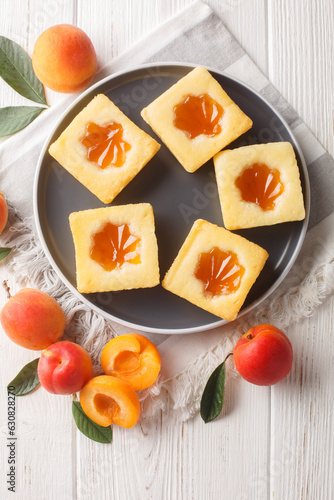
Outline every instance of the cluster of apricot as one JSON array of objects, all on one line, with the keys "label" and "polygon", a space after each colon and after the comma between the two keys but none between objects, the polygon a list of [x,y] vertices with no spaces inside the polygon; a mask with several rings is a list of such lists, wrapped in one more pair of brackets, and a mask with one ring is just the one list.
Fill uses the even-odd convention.
[{"label": "cluster of apricot", "polygon": [[102,426],[108,426],[114,423],[127,428],[133,427],[138,421],[140,414],[140,404],[136,391],[144,389],[153,384],[157,378],[160,370],[161,360],[159,352],[155,345],[144,336],[136,333],[132,333],[114,338],[107,343],[102,352],[101,363],[105,375],[94,377],[84,386],[80,393],[80,403],[85,413],[96,423]]},{"label": "cluster of apricot", "polygon": [[55,394],[72,394],[80,391],[80,403],[87,416],[96,423],[102,426],[108,426],[114,423],[127,428],[134,426],[138,421],[140,414],[140,404],[136,391],[149,387],[157,378],[160,370],[161,358],[156,346],[144,336],[135,333],[119,336],[109,341],[102,351],[101,362],[104,375],[92,378],[92,363],[88,352],[80,346],[70,341],[59,341],[63,335],[66,323],[65,315],[59,304],[51,297],[45,293],[35,289],[27,288],[21,290],[9,299],[1,311],[0,318],[3,329],[10,339],[22,347],[34,350],[44,349],[39,360],[37,370],[39,381],[48,392]]},{"label": "cluster of apricot", "polygon": [[102,351],[101,362],[104,374],[91,378],[92,370],[92,363],[87,351],[80,346],[71,342],[65,341],[55,343],[44,350],[38,364],[38,375],[41,385],[49,392],[57,394],[71,394],[80,391],[80,403],[87,416],[97,424],[106,427],[114,423],[122,427],[130,428],[136,424],[140,415],[140,403],[136,391],[149,387],[157,378],[160,370],[161,362],[160,355],[154,344],[142,335],[131,333],[126,335],[122,335],[109,341]]}]

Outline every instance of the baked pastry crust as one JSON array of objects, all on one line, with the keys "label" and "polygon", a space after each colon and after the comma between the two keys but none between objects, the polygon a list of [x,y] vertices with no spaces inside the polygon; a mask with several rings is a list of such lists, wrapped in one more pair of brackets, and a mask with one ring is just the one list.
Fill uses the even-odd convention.
[{"label": "baked pastry crust", "polygon": [[[172,265],[162,281],[162,286],[169,291],[210,312],[226,320],[231,321],[235,319],[248,293],[261,271],[268,257],[266,250],[242,237],[199,218],[194,224]],[[198,263],[199,255],[204,252],[210,252],[214,246],[224,251],[231,251],[236,254],[240,264],[244,267],[245,271],[241,279],[240,285],[236,291],[231,293],[212,296],[205,294],[203,282],[195,277],[195,273]]]},{"label": "baked pastry crust", "polygon": [[[241,147],[233,150],[225,150],[214,156],[214,163],[221,207],[225,227],[231,230],[271,225],[284,222],[303,220],[305,216],[305,209],[298,165],[292,145],[288,142],[275,142],[277,143],[259,144]],[[239,188],[235,185],[235,181],[246,168],[257,163],[266,165],[271,169],[279,171],[281,181],[284,187],[283,191],[275,200],[275,207],[271,210],[264,210],[257,204],[243,200]]]},{"label": "baked pastry crust", "polygon": [[[104,203],[110,203],[119,193],[138,173],[158,151],[160,146],[156,141],[142,130],[120,111],[118,107],[103,94],[99,94],[78,114],[55,142],[49,148],[50,155],[54,158],[69,172]],[[80,141],[85,134],[85,128],[88,122],[93,122],[100,126],[104,126],[112,122],[120,123],[123,128],[123,138],[132,148],[126,152],[126,158],[124,163],[121,167],[111,166],[102,169],[95,163],[87,160],[87,149]]]},{"label": "baked pastry crust", "polygon": [[[153,287],[160,283],[157,242],[155,232],[154,218],[152,206],[147,203],[141,203],[87,210],[71,213],[69,219],[75,247],[77,286],[79,292],[84,293],[103,292],[139,288]],[[125,262],[120,269],[115,268],[111,271],[107,271],[97,262],[90,257],[90,250],[92,246],[94,234],[102,229],[108,221],[115,225],[128,224],[131,235],[141,238],[138,247],[141,262],[137,264]]]},{"label": "baked pastry crust", "polygon": [[[198,66],[142,110],[141,115],[159,137],[188,172],[194,172],[223,148],[251,128],[252,122],[231,99],[207,70],[202,67]],[[220,124],[222,129],[220,133],[213,137],[206,136],[202,134],[193,139],[189,139],[185,133],[173,125],[174,115],[174,107],[181,102],[183,98],[190,94],[196,95],[207,94],[222,106],[224,111]]]}]

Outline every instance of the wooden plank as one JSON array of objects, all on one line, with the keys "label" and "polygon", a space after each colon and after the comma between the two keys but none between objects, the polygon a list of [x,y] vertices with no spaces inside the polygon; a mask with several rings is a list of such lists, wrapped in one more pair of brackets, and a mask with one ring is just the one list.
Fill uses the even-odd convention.
[{"label": "wooden plank", "polygon": [[[28,52],[28,48],[27,27],[29,23],[29,18],[30,12],[28,6],[28,1],[19,2],[17,1],[12,2],[6,1],[1,4],[0,29],[0,34],[14,41],[23,47]],[[18,94],[6,83],[0,78],[0,107],[19,105],[27,105],[30,101],[22,97]]]},{"label": "wooden plank", "polygon": [[[239,378],[227,380],[226,387],[226,398],[222,414],[215,422],[204,424],[199,417],[188,423],[185,428],[182,448],[186,450],[182,453],[184,473],[183,498],[187,500],[187,488],[192,488],[192,498],[202,500],[224,498],[231,498],[239,500],[255,500],[266,498],[267,492],[267,484],[262,482],[262,476],[267,473],[267,465],[269,445],[269,418],[268,389],[256,387]],[[191,465],[190,476],[188,466],[189,461]],[[240,481],[240,470],[244,479]]]},{"label": "wooden plank", "polygon": [[301,322],[290,328],[288,333],[294,348],[294,363],[292,373],[287,379],[272,390],[271,427],[271,441],[272,445],[271,462],[271,498],[279,499],[293,498],[325,500],[334,497],[333,475],[332,477],[334,452],[333,419],[334,397],[333,383],[334,369],[334,349],[332,340],[334,315],[334,300],[332,296],[319,310],[316,315]]},{"label": "wooden plank", "polygon": [[[334,395],[332,382],[333,378],[333,298],[329,298],[312,317],[290,327],[288,333],[294,347],[295,359],[292,373],[286,380],[272,389],[271,424],[271,473],[270,498],[281,499],[291,498],[312,499],[325,499],[334,497],[332,474],[333,468],[333,415]],[[271,80],[293,106],[330,153],[334,154],[334,141],[332,128],[334,95],[333,80],[334,45],[333,40],[334,19],[331,3],[326,1],[312,2],[282,0],[277,2],[269,2],[269,76]]]},{"label": "wooden plank", "polygon": [[152,0],[145,0],[145,2],[139,2],[136,0],[113,0],[112,2],[104,1],[97,3],[93,1],[78,0],[78,25],[87,33],[98,48],[98,58],[100,66],[109,62],[115,57],[123,52],[141,38],[171,16],[190,3],[190,0],[181,0],[168,2]]},{"label": "wooden plank", "polygon": [[285,0],[268,2],[269,8],[269,76],[272,82],[300,115],[315,134],[327,150],[333,155],[334,151],[333,118],[334,89],[333,84],[334,50],[333,31],[334,27],[333,4],[325,0],[320,0],[316,2],[299,0],[292,2]]}]

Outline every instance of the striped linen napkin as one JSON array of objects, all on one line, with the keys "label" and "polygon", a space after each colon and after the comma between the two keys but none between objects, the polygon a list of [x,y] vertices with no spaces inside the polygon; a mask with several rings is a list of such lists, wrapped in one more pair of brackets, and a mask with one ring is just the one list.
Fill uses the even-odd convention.
[{"label": "striped linen napkin", "polygon": [[[238,337],[250,326],[259,323],[271,323],[286,329],[291,323],[311,314],[318,305],[334,290],[334,161],[321,145],[295,112],[252,61],[244,50],[226,28],[222,20],[204,3],[196,2],[169,20],[101,70],[93,83],[111,74],[145,63],[178,61],[215,68],[244,82],[261,94],[284,117],[302,149],[308,168],[311,186],[311,212],[308,232],[301,252],[293,268],[283,282],[270,297],[257,308],[231,324],[226,324],[214,330],[187,335],[161,335],[147,334],[159,347],[162,357],[162,372],[157,382],[153,387],[142,394],[145,415],[149,416],[169,404],[173,405],[175,417],[185,420],[198,411],[201,395],[208,376],[232,348]],[[34,175],[39,154],[46,138],[75,96],[67,96],[47,110],[26,129],[4,142],[0,150],[0,185],[11,207],[11,226],[4,234],[4,244],[15,245],[16,250],[6,264],[19,285],[29,281],[30,285],[43,290],[56,298],[65,310],[67,317],[67,337],[83,345],[90,353],[97,365],[102,348],[111,336],[128,332],[127,328],[112,322],[92,311],[69,291],[53,270],[43,252],[33,225],[33,189]],[[228,361],[228,369],[233,372],[232,362]]]}]

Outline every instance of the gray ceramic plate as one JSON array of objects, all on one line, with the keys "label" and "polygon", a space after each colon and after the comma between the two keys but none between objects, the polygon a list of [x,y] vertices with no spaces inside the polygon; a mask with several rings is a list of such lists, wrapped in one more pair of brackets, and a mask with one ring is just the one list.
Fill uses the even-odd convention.
[{"label": "gray ceramic plate", "polygon": [[[161,285],[154,288],[105,293],[81,294],[76,290],[75,263],[74,247],[67,217],[71,212],[106,206],[62,168],[48,153],[48,147],[80,111],[96,94],[104,93],[112,100],[140,127],[155,137],[151,129],[140,116],[141,109],[190,71],[194,66],[182,64],[156,64],[142,66],[127,72],[118,73],[99,82],[81,95],[64,114],[43,148],[36,173],[34,199],[36,224],[43,247],[53,267],[70,290],[92,308],[113,320],[133,328],[158,333],[187,333],[209,329],[222,325],[224,321],[163,289]],[[219,225],[223,225],[212,160],[192,174],[186,172],[163,144],[160,151],[116,198],[112,205],[145,202],[152,203],[155,215],[161,276],[167,271],[195,220],[202,218]],[[258,279],[251,290],[239,315],[255,307],[274,290],[287,274],[300,250],[307,226],[307,218],[301,222],[292,222],[266,227],[236,231],[241,235],[265,248],[269,254],[269,258]],[[294,146],[299,165],[307,213],[309,209],[309,183],[305,163],[300,149],[285,122],[261,96],[240,82],[211,69],[212,74],[231,97],[254,122],[253,128],[232,144],[229,148],[259,142],[290,141]]]}]

